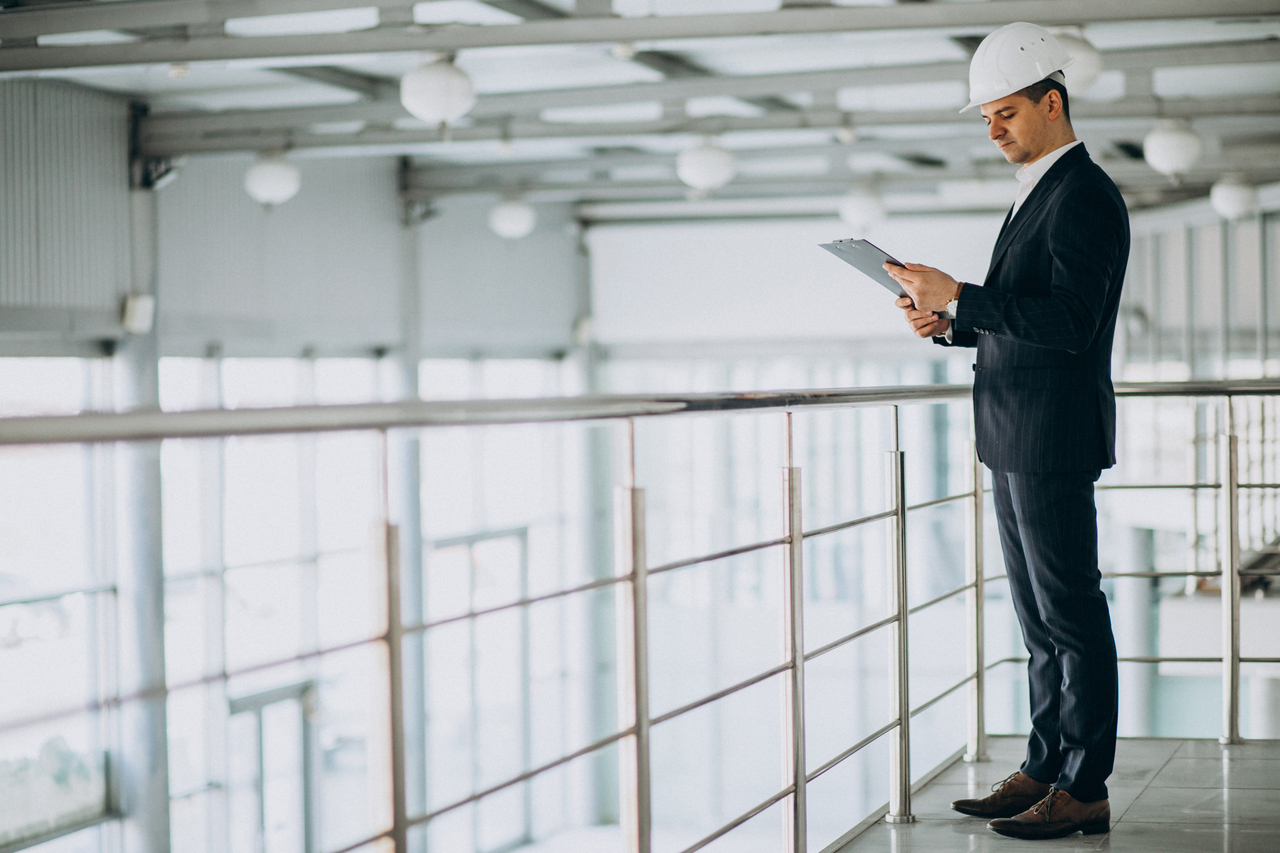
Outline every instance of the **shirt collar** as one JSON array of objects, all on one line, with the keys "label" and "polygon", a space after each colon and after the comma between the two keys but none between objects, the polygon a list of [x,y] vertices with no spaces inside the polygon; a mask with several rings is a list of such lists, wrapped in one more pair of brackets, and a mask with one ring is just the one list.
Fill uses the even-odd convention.
[{"label": "shirt collar", "polygon": [[1033,185],[1070,149],[1082,143],[1080,139],[1062,146],[1043,156],[1033,163],[1023,166],[1017,171],[1015,176],[1022,185]]}]

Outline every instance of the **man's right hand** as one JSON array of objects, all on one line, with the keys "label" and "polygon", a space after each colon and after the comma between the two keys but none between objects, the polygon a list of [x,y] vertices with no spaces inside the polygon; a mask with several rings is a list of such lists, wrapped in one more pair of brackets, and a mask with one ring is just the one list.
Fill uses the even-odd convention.
[{"label": "man's right hand", "polygon": [[937,313],[917,310],[909,297],[901,297],[895,302],[896,306],[904,310],[907,321],[915,335],[922,338],[940,336],[944,335],[949,327],[950,323],[949,319],[937,317]]}]

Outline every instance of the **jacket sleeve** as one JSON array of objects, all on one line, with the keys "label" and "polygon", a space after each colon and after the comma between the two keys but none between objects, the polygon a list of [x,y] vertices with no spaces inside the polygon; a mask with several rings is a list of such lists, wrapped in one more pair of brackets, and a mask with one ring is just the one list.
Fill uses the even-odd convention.
[{"label": "jacket sleeve", "polygon": [[1053,266],[1047,296],[1027,296],[966,284],[961,291],[955,323],[958,331],[986,330],[992,334],[1006,336],[1028,344],[1078,353],[1089,347],[1099,326],[1124,241],[1124,227],[1112,198],[1100,186],[1064,186],[1062,196],[1056,205],[1047,230],[1040,239],[1046,239]]}]

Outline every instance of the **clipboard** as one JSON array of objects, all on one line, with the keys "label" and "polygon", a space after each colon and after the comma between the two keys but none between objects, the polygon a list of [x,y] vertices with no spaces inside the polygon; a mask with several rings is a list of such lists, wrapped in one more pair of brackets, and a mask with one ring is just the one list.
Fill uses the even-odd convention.
[{"label": "clipboard", "polygon": [[823,248],[857,269],[869,278],[887,289],[897,297],[903,297],[908,295],[900,284],[883,269],[883,264],[887,262],[899,266],[905,265],[865,239],[847,239],[818,244]]}]

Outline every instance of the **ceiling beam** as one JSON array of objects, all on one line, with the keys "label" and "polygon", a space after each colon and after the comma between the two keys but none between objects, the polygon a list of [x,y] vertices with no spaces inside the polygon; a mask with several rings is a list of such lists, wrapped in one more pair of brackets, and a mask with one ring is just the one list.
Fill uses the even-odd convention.
[{"label": "ceiling beam", "polygon": [[366,101],[398,101],[398,81],[361,74],[341,68],[326,66],[285,66],[273,70],[277,73],[321,83],[333,87],[357,93]]},{"label": "ceiling beam", "polygon": [[[1141,0],[996,0],[982,3],[954,3],[790,9],[761,13],[594,18],[575,17],[490,26],[457,25],[379,28],[350,33],[244,38],[205,36],[181,40],[160,39],[127,44],[4,48],[0,44],[0,71],[74,68],[132,64],[207,61],[430,50],[451,52],[482,47],[627,42],[654,40],[950,28],[993,28],[1014,19],[1049,25],[1078,25],[1101,22],[1274,16],[1275,0]],[[95,13],[95,28],[116,29],[123,26]],[[135,16],[151,3],[133,3],[130,13]],[[159,21],[132,21],[132,26],[157,26]],[[201,20],[208,21],[208,3],[196,5],[206,10]]]},{"label": "ceiling beam", "polygon": [[[592,139],[656,134],[716,135],[736,131],[804,129],[828,129],[834,132],[846,126],[849,116],[843,112],[810,110],[750,117],[663,118],[655,121],[584,124],[553,124],[533,121],[454,128],[449,131],[449,138],[458,141],[547,138]],[[176,156],[184,154],[262,150],[284,147],[304,149],[383,146],[386,153],[411,153],[412,146],[446,141],[437,129],[387,130],[369,128],[352,134],[319,134],[304,130],[244,131],[198,136],[149,136],[142,140],[142,153],[151,156]],[[1280,95],[1206,100],[1188,99],[1157,101],[1150,99],[1073,105],[1073,121],[1080,130],[1096,119],[1125,124],[1140,136],[1155,118],[1214,118],[1249,117],[1265,123],[1267,131],[1280,124]],[[981,139],[984,131],[980,119],[951,110],[854,113],[855,126],[866,131],[876,127],[907,127],[915,125],[964,125],[972,128],[975,139]]]},{"label": "ceiling beam", "polygon": [[[1009,164],[990,163],[918,173],[852,177],[846,174],[784,177],[739,177],[712,193],[717,198],[820,195],[846,192],[856,183],[873,183],[881,191],[933,191],[941,181],[1011,181],[1013,169]],[[533,200],[682,199],[689,195],[690,188],[677,180],[629,181],[595,179],[583,181],[532,182],[517,188]],[[1167,177],[1156,172],[1144,163],[1128,160],[1105,160],[1097,162],[1124,191],[1168,189],[1174,186]],[[508,187],[461,188],[433,185],[415,169],[405,192],[409,198],[424,200],[460,195],[500,196],[513,188]],[[1222,156],[1206,159],[1180,180],[1179,189],[1206,188],[1226,172],[1240,171],[1243,158]],[[1273,160],[1270,165],[1250,172],[1250,178],[1260,183],[1280,180],[1280,165]]]},{"label": "ceiling beam", "polygon": [[[546,108],[677,100],[714,95],[753,98],[799,91],[829,91],[844,87],[961,80],[967,80],[967,64],[962,62],[939,63],[746,76],[692,77],[648,83],[525,92],[481,96],[469,118],[533,115]],[[146,119],[141,129],[144,140],[175,136],[194,137],[206,134],[305,128],[315,123],[361,121],[386,125],[409,115],[396,100],[387,102],[264,110],[246,110],[160,114]],[[1166,66],[1210,65],[1280,61],[1280,40],[1258,40],[1246,42],[1104,52],[1105,68],[1130,71]],[[1073,110],[1089,109],[1082,100],[1073,105]]]}]

